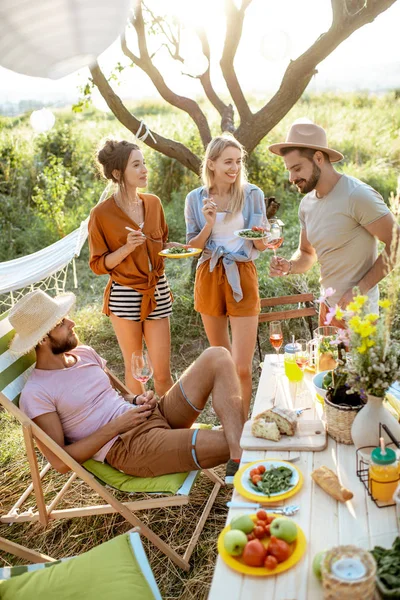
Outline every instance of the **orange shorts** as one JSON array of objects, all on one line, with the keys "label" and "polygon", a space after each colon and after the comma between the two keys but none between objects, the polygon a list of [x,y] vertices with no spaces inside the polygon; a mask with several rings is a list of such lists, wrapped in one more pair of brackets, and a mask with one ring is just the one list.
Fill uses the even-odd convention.
[{"label": "orange shorts", "polygon": [[196,275],[194,294],[194,306],[195,310],[203,314],[213,316],[233,316],[237,317],[256,316],[260,313],[260,301],[258,287],[258,276],[256,268],[253,262],[240,262],[236,263],[239,271],[241,287],[243,294],[243,298],[239,303],[234,299],[232,289],[228,282],[222,260],[220,259],[212,272],[209,271],[209,261],[202,263],[197,270]]}]

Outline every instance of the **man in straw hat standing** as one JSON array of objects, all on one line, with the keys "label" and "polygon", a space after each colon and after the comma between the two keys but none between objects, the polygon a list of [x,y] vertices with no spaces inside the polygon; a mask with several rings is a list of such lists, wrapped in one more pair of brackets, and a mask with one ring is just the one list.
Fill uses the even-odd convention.
[{"label": "man in straw hat standing", "polygon": [[[36,364],[21,394],[20,407],[30,418],[79,463],[91,458],[107,463],[128,474],[143,477],[208,468],[227,462],[227,479],[237,471],[241,454],[239,442],[244,423],[240,387],[231,355],[226,349],[217,347],[206,349],[159,401],[151,390],[137,396],[121,397],[111,385],[106,368],[106,362],[90,346],[80,345],[74,329],[75,323],[67,316],[75,301],[75,296],[71,293],[52,298],[40,290],[35,290],[21,299],[10,312],[9,320],[16,333],[10,347],[13,352],[24,354],[34,349],[36,353]],[[190,429],[204,407],[211,392],[214,409],[224,427],[221,431]],[[70,469],[50,451],[39,443],[40,449],[55,469],[65,473]]]},{"label": "man in straw hat standing", "polygon": [[[321,269],[322,296],[330,288],[335,291],[320,307],[320,324],[324,324],[329,306],[345,307],[353,299],[353,288],[357,286],[362,294],[368,294],[371,310],[378,313],[379,282],[389,271],[392,265],[389,259],[393,237],[396,230],[400,232],[393,216],[378,192],[368,185],[353,177],[337,172],[332,164],[343,160],[343,155],[336,150],[329,148],[325,131],[319,126],[311,122],[295,122],[290,129],[285,142],[271,145],[269,151],[283,157],[290,180],[304,196],[299,206],[299,216],[301,227],[299,247],[290,260],[279,257],[271,259],[270,276],[279,276],[305,273],[318,259]],[[382,241],[387,248],[378,257],[377,240]],[[342,325],[338,321],[331,324]]]}]

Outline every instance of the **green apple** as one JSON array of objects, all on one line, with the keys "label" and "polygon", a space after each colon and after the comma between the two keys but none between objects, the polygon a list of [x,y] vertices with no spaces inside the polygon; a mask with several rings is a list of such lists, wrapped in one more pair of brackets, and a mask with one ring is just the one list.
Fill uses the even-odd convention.
[{"label": "green apple", "polygon": [[312,564],[312,568],[315,576],[320,580],[322,579],[321,566],[321,564],[326,553],[326,551],[319,551],[314,557]]},{"label": "green apple", "polygon": [[227,553],[233,556],[240,556],[243,552],[243,550],[247,542],[248,542],[246,534],[244,532],[237,529],[234,529],[227,532],[224,537],[224,547]]},{"label": "green apple", "polygon": [[273,520],[270,526],[270,534],[289,543],[290,543],[296,540],[298,534],[296,525],[290,518],[280,517]]},{"label": "green apple", "polygon": [[253,521],[249,515],[245,514],[233,518],[230,524],[231,529],[240,530],[246,534],[250,533],[254,530],[255,525]]}]

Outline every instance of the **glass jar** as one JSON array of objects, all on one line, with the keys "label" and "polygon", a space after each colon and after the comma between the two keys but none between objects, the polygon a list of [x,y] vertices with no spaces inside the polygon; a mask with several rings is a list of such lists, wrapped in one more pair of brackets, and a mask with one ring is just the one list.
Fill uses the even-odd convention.
[{"label": "glass jar", "polygon": [[369,491],[374,499],[384,502],[392,502],[399,480],[399,463],[397,459],[396,453],[392,448],[387,448],[383,451],[378,447],[371,452],[369,471]]},{"label": "glass jar", "polygon": [[287,343],[284,348],[284,368],[285,374],[288,378],[290,382],[297,383],[303,380],[304,373],[298,366],[295,359],[296,351],[299,351],[301,349],[299,345],[295,343]]}]

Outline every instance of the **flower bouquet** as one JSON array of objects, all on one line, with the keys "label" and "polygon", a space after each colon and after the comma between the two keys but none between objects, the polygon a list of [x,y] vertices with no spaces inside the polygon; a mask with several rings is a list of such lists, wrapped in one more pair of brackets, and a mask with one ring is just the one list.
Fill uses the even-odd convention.
[{"label": "flower bouquet", "polygon": [[[380,315],[368,311],[368,296],[358,295],[347,306],[344,310],[338,307],[330,310],[327,321],[334,317],[339,320],[343,320],[347,325],[347,329],[340,330],[338,334],[338,342],[343,342],[349,349],[346,367],[347,377],[348,394],[357,393],[366,401],[365,407],[357,414],[352,425],[351,433],[353,441],[357,448],[365,446],[377,446],[379,441],[379,423],[386,424],[394,436],[400,439],[400,424],[383,405],[383,399],[388,389],[400,376],[400,346],[399,342],[391,338],[391,326],[393,319],[393,304],[389,299],[378,301],[382,310]],[[390,444],[390,440],[386,435],[386,441]]]}]

